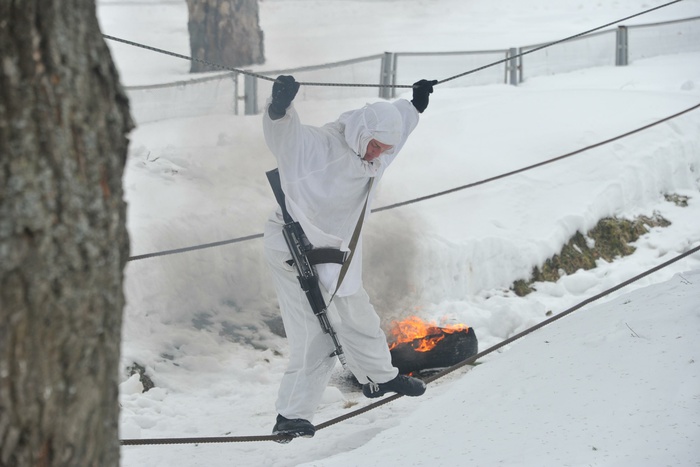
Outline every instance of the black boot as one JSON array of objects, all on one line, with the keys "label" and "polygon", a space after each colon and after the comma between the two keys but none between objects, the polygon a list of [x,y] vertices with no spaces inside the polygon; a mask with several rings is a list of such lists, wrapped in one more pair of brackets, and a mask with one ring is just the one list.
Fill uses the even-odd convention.
[{"label": "black boot", "polygon": [[377,398],[382,396],[388,392],[393,392],[407,396],[419,396],[425,393],[426,387],[425,383],[418,378],[402,375],[398,375],[397,377],[390,381],[383,383],[375,383],[370,380],[370,382],[363,385],[363,394],[369,398]]},{"label": "black boot", "polygon": [[289,443],[293,438],[300,437],[310,438],[314,436],[316,427],[307,420],[303,419],[288,419],[279,414],[272,433],[274,435],[279,435],[282,439],[274,441],[284,444]]}]

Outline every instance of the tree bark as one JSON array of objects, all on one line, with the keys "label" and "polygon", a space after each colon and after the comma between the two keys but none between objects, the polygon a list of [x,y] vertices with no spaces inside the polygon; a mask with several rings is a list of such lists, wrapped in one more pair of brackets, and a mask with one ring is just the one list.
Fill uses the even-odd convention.
[{"label": "tree bark", "polygon": [[[188,27],[190,38],[191,56],[197,59],[216,64],[231,67],[239,67],[255,64],[264,63],[263,40],[263,33],[259,26],[258,0],[187,0],[189,14]],[[191,61],[191,72],[197,72],[214,71],[219,69],[200,62]]]},{"label": "tree bark", "polygon": [[0,1],[0,245],[0,466],[115,466],[119,464],[118,413],[118,375],[123,297],[122,285],[124,265],[129,254],[121,180],[128,146],[127,134],[132,127],[127,100],[97,22],[94,0],[4,0]]}]

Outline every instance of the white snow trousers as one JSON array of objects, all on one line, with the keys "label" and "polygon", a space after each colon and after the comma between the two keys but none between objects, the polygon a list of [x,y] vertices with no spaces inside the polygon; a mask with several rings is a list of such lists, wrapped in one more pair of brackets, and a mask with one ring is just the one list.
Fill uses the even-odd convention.
[{"label": "white snow trousers", "polygon": [[[335,350],[330,336],[322,331],[318,319],[312,311],[305,294],[301,289],[294,266],[290,266],[286,261],[292,259],[290,254],[265,247],[265,255],[273,277],[290,351],[289,364],[280,384],[276,405],[277,413],[289,419],[299,418],[311,421],[338,359],[329,355]],[[399,370],[392,366],[390,354],[385,335],[380,326],[380,320],[364,289],[360,288],[357,293],[344,297],[335,296],[327,311],[328,318],[339,339],[347,359],[348,367],[361,384],[368,383],[368,378],[377,383],[388,382],[397,376]],[[327,303],[329,298],[329,292],[320,286]]]}]

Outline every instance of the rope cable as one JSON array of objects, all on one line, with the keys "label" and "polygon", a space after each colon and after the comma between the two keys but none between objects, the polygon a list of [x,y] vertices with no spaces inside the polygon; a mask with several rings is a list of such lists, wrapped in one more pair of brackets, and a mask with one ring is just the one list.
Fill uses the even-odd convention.
[{"label": "rope cable", "polygon": [[[650,128],[682,115],[696,109],[700,108],[700,103],[691,107],[659,120],[617,136],[560,156],[489,178],[429,195],[424,196],[385,206],[373,209],[372,213],[384,211],[416,203],[481,185],[537,168],[581,153],[594,148],[607,144]],[[262,233],[258,233],[229,240],[222,241],[146,254],[129,257],[127,261],[131,261],[175,254],[242,242],[264,237]]]},{"label": "rope cable", "polygon": [[[584,301],[534,326],[426,379],[426,383],[430,383],[460,368],[473,363],[478,359],[577,310],[590,303],[599,299],[700,250],[698,246],[670,260]],[[427,196],[375,209],[371,212],[378,212],[395,208],[455,192],[519,173],[572,156],[649,128],[700,107],[700,103],[690,108],[661,120],[621,135],[555,158],[487,179]],[[128,439],[119,441],[121,445],[192,444],[278,440],[285,437],[274,435],[261,436],[211,437],[187,438],[139,439]],[[438,85],[552,46],[577,38],[629,19],[678,3],[683,0],[675,0],[670,2],[580,33],[489,64],[439,81]],[[104,34],[104,38],[179,58],[202,63],[211,67],[236,72],[269,81],[276,80],[263,75],[218,64]],[[241,242],[262,237],[261,233],[229,240],[129,257],[129,261],[190,251]],[[352,412],[317,425],[315,430],[320,430],[368,411],[402,397],[397,393]],[[314,86],[379,87],[404,88],[411,88],[411,85],[360,84],[300,82],[299,85]]]},{"label": "rope cable", "polygon": [[643,11],[603,25],[553,42],[545,44],[530,50],[497,61],[451,77],[438,81],[438,85],[485,69],[489,68],[544,49],[558,44],[578,38],[616,24],[651,12],[671,5],[682,1],[684,0],[675,0],[665,4],[652,8]]},{"label": "rope cable", "polygon": [[[535,325],[477,354],[441,371],[438,373],[423,380],[428,384],[467,365],[471,365],[479,359],[523,337],[568,315],[581,308],[637,281],[674,263],[684,258],[700,251],[700,245],[684,252],[669,260],[604,291],[591,297],[550,318]],[[348,419],[370,410],[376,407],[402,397],[399,393],[393,395],[355,411],[320,424],[316,426],[316,431]]]},{"label": "rope cable", "polygon": [[514,175],[562,160],[592,149],[602,146],[645,130],[660,124],[696,109],[700,108],[700,102],[698,104],[662,119],[622,134],[579,149],[560,156],[518,169],[472,183],[440,192],[397,203],[374,209],[370,212],[379,212],[400,207],[427,200],[484,184]]},{"label": "rope cable", "polygon": [[[438,85],[518,58],[592,33],[627,20],[670,6],[684,0],[673,0],[673,1],[648,9],[588,30],[553,42],[547,43],[535,48],[459,74],[438,81]],[[103,38],[178,58],[204,64],[213,68],[235,72],[275,83],[276,79],[261,74],[224,65],[154,47],[109,35],[103,34]],[[309,86],[344,87],[402,88],[412,88],[413,85],[366,83],[339,83],[317,82],[299,82],[300,85]]]},{"label": "rope cable", "polygon": [[[679,2],[684,0],[675,0],[665,4],[649,9],[563,39],[537,47],[533,49],[451,77],[438,81],[439,84],[476,72],[542,49],[592,33],[604,28],[632,18],[637,17]],[[174,57],[197,62],[216,68],[252,76],[263,80],[272,81],[276,80],[261,74],[235,68],[184,55],[109,35],[103,34],[104,38]],[[512,175],[564,158],[569,157],[590,148],[596,145],[566,155],[505,174],[468,185],[451,189],[435,194],[372,210],[372,212],[378,212],[398,207],[439,196],[482,184]],[[222,241],[146,254],[131,256],[126,261],[131,261],[187,252],[251,240],[262,237],[262,234],[254,234],[243,237]],[[355,84],[354,84],[300,82],[299,85],[316,86],[378,87],[411,88],[412,85]]]},{"label": "rope cable", "polygon": [[242,242],[263,237],[263,233],[259,233],[227,240],[220,241],[199,245],[174,249],[139,255],[129,257],[127,261],[131,261],[169,255],[204,249],[236,243]]},{"label": "rope cable", "polygon": [[[623,288],[682,259],[700,251],[700,244],[650,269],[601,292],[551,317],[480,352],[425,379],[427,385],[465,366],[473,364],[479,359],[509,344],[580,309],[587,305]],[[260,436],[204,437],[196,438],[167,438],[145,439],[127,439],[119,441],[121,445],[150,445],[215,443],[261,441],[273,441],[283,439],[283,437],[276,435],[262,435]],[[315,426],[316,431],[323,429],[362,414],[393,401],[403,396],[399,394],[394,394],[348,413],[319,424]]]}]

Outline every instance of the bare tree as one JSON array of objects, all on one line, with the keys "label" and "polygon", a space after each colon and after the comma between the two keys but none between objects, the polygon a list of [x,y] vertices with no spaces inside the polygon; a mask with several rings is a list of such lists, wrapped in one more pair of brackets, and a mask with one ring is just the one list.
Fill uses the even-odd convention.
[{"label": "bare tree", "polygon": [[119,462],[118,416],[118,373],[123,297],[123,270],[128,253],[128,239],[125,224],[125,206],[121,184],[131,126],[127,99],[119,84],[118,76],[97,24],[94,0],[0,0],[0,8],[0,258],[0,466],[116,466]]},{"label": "bare tree", "polygon": [[[258,0],[187,0],[189,15],[188,27],[189,31],[191,52],[192,57],[212,63],[235,67],[264,63],[263,40],[263,33],[259,25]],[[199,72],[217,70],[200,62],[191,61],[191,72]]]}]

